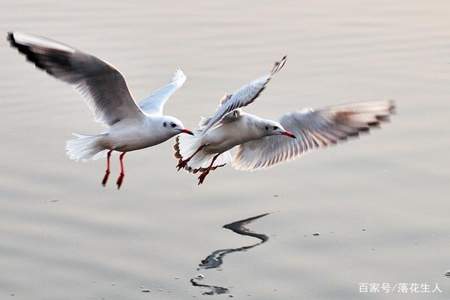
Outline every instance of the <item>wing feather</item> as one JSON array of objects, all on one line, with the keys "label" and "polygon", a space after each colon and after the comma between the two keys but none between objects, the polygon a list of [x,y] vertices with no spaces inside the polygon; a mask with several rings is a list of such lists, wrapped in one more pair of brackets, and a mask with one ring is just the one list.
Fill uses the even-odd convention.
[{"label": "wing feather", "polygon": [[8,34],[8,39],[12,47],[16,48],[19,52],[25,55],[28,60],[44,71],[56,78],[72,85],[79,91],[86,101],[93,112],[97,121],[110,125],[126,118],[137,118],[143,116],[143,113],[135,103],[124,79],[120,72],[108,63],[94,56],[84,53],[69,46],[49,39],[21,33],[17,32],[12,32]]},{"label": "wing feather", "polygon": [[162,114],[164,106],[168,99],[181,87],[182,87],[186,80],[186,76],[181,69],[177,69],[170,82],[166,85],[154,91],[151,95],[139,102],[139,107],[144,111],[149,114]]},{"label": "wing feather", "polygon": [[279,123],[287,130],[292,132],[296,136],[296,140],[282,136],[269,136],[261,139],[248,142],[239,146],[233,160],[233,167],[242,170],[254,170],[269,167],[279,163],[297,158],[309,150],[321,148],[341,142],[351,137],[355,137],[373,127],[379,127],[380,123],[388,121],[390,115],[395,111],[395,105],[393,101],[381,101],[377,102],[366,102],[334,106],[318,110],[307,109],[295,112],[288,113],[282,116]]},{"label": "wing feather", "polygon": [[220,122],[227,114],[237,109],[248,105],[255,101],[255,100],[262,92],[275,74],[282,69],[286,62],[287,57],[285,55],[281,60],[276,62],[273,67],[270,73],[259,78],[243,86],[236,91],[234,93],[223,98],[217,110],[213,116],[208,119],[206,124],[204,124],[203,132],[205,132],[216,124]]}]

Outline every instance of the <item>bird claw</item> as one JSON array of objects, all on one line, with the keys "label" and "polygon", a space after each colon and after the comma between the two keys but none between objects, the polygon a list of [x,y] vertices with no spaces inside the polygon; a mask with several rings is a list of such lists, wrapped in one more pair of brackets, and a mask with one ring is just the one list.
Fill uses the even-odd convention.
[{"label": "bird claw", "polygon": [[206,177],[209,173],[209,171],[204,171],[206,172],[201,173],[199,177],[198,176],[199,182],[198,180],[198,185],[201,185],[204,181]]},{"label": "bird claw", "polygon": [[118,178],[116,182],[117,185],[117,189],[121,189],[120,188],[123,182],[124,176],[126,174],[121,173]]},{"label": "bird claw", "polygon": [[102,181],[102,185],[105,187],[109,177],[110,171],[107,170],[105,173],[105,174]]},{"label": "bird claw", "polygon": [[176,167],[178,172],[179,171],[184,168],[185,168],[188,162],[188,160],[180,160]]}]

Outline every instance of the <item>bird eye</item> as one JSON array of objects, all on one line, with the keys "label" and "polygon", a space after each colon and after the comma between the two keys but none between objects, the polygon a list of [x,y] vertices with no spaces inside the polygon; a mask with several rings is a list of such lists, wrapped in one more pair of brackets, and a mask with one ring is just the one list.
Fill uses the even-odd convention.
[{"label": "bird eye", "polygon": [[279,128],[277,126],[273,126],[273,130],[277,130]]},{"label": "bird eye", "polygon": [[177,126],[176,125],[175,123],[171,123],[171,127],[173,128]]},{"label": "bird eye", "polygon": [[267,126],[264,127],[266,128],[264,129],[269,130],[269,127]]},{"label": "bird eye", "polygon": [[163,127],[166,127],[167,125],[167,123],[165,122],[163,122]]}]

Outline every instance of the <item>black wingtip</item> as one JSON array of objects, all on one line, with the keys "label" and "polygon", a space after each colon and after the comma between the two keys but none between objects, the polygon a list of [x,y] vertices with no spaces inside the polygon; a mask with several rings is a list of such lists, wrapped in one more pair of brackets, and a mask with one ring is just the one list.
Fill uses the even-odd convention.
[{"label": "black wingtip", "polygon": [[12,32],[8,32],[7,35],[7,39],[11,46],[16,47],[17,44],[14,37],[14,33]]},{"label": "black wingtip", "polygon": [[287,55],[284,55],[281,59],[280,61],[275,62],[275,63],[271,71],[272,76],[273,75],[279,71],[283,68],[285,64],[287,59]]},{"label": "black wingtip", "polygon": [[14,32],[8,32],[7,35],[7,39],[12,47],[16,49],[19,53],[23,54],[29,62],[33,63],[36,67],[43,70],[48,73],[48,74],[53,75],[52,71],[45,66],[41,60],[38,54],[32,50],[32,47],[26,44],[19,43],[16,41],[15,34]]},{"label": "black wingtip", "polygon": [[278,67],[278,71],[282,69],[284,66],[287,60],[287,55],[284,55],[281,60],[280,62],[280,66]]}]

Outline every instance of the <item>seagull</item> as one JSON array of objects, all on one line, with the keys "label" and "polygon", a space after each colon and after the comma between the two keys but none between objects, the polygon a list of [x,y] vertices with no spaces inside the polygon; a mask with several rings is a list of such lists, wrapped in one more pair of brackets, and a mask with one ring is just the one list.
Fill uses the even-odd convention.
[{"label": "seagull", "polygon": [[184,127],[181,121],[174,117],[163,115],[164,105],[171,95],[184,84],[186,77],[181,69],[177,70],[168,84],[158,89],[137,104],[134,100],[121,73],[109,63],[96,57],[59,42],[45,38],[18,32],[10,32],[7,36],[10,45],[26,56],[27,60],[54,77],[72,85],[83,97],[94,114],[96,121],[104,124],[108,128],[99,134],[91,135],[74,134],[77,138],[67,141],[66,150],[69,157],[75,160],[82,160],[95,159],[106,156],[107,167],[102,181],[103,187],[107,183],[110,172],[110,159],[113,151],[120,151],[120,173],[116,183],[119,190],[125,177],[124,164],[124,156],[127,152],[142,149],[159,144],[181,133],[194,134]]},{"label": "seagull", "polygon": [[[303,155],[307,151],[326,147],[359,135],[373,127],[379,127],[380,123],[386,122],[395,109],[395,105],[392,100],[354,103],[332,106],[319,109],[304,109],[284,114],[278,121],[269,120],[244,112],[242,108],[254,102],[265,88],[274,75],[282,69],[286,62],[286,56],[277,62],[269,73],[243,86],[231,94],[227,94],[221,99],[218,109],[211,117],[201,119],[199,126],[194,136],[178,136],[174,146],[175,156],[178,160],[177,170],[183,169],[193,173],[201,172],[198,178],[198,185],[202,184],[209,172],[230,163],[235,169],[249,171],[267,168]],[[233,156],[229,151],[236,148]]]}]

